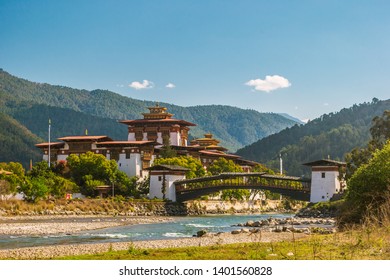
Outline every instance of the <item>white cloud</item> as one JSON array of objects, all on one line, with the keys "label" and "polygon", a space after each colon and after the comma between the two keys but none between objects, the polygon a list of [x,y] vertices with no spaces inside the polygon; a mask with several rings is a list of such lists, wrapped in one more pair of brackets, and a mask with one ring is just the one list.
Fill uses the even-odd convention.
[{"label": "white cloud", "polygon": [[172,83],[169,83],[164,87],[169,88],[171,89],[176,87],[176,85]]},{"label": "white cloud", "polygon": [[267,75],[264,80],[258,79],[250,80],[244,84],[246,85],[254,87],[255,90],[268,92],[281,88],[286,88],[291,86],[291,83],[285,78],[281,76],[277,75],[275,75],[271,76]]},{"label": "white cloud", "polygon": [[329,106],[329,103],[323,103],[323,106]]},{"label": "white cloud", "polygon": [[135,81],[130,84],[129,83],[129,87],[133,88],[137,90],[144,89],[149,89],[154,87],[154,83],[150,81],[146,80],[143,80],[142,83],[137,81]]}]

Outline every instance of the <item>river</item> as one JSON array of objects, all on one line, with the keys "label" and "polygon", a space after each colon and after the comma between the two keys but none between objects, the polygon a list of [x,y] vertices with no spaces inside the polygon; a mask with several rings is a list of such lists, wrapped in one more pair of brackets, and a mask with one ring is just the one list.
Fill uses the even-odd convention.
[{"label": "river", "polygon": [[205,216],[175,217],[172,221],[164,223],[146,224],[121,226],[88,231],[84,231],[71,234],[61,234],[40,236],[16,235],[9,236],[7,235],[0,235],[0,249],[12,249],[16,248],[68,244],[80,244],[110,242],[128,242],[142,240],[160,240],[186,237],[190,237],[194,235],[200,230],[204,229],[210,232],[227,232],[239,228],[235,224],[244,223],[250,220],[262,220],[270,217],[277,218],[285,218],[293,216],[293,214],[258,214],[256,215],[219,215]]}]

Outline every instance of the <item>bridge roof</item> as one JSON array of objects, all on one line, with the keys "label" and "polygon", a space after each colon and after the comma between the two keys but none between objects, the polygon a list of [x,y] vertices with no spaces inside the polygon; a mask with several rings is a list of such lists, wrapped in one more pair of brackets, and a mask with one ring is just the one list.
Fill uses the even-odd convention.
[{"label": "bridge roof", "polygon": [[305,163],[302,165],[309,166],[342,166],[347,165],[345,164],[347,163],[334,160],[328,159],[321,159],[316,161]]},{"label": "bridge roof", "polygon": [[162,165],[156,165],[145,169],[148,170],[161,170],[178,171],[188,171],[189,169],[181,166],[175,165],[166,165],[160,164]]}]

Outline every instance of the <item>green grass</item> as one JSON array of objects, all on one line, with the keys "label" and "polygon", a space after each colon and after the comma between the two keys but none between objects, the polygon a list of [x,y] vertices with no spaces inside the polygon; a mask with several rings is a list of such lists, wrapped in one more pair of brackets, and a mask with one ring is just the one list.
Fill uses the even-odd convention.
[{"label": "green grass", "polygon": [[105,253],[89,255],[72,256],[60,259],[73,260],[255,260],[259,259],[264,260],[356,260],[354,259],[367,260],[373,259],[382,260],[390,260],[390,228],[379,228],[374,231],[367,229],[351,230],[341,233],[337,233],[329,235],[312,235],[304,239],[287,242],[288,241],[263,243],[261,242],[226,245],[217,245],[206,247],[194,247],[159,249],[138,249],[131,245],[127,251],[117,251],[109,250]]}]

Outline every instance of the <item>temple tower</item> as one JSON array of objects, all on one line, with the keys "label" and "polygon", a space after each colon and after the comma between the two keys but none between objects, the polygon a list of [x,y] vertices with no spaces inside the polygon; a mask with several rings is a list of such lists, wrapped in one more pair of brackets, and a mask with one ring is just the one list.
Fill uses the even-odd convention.
[{"label": "temple tower", "polygon": [[174,119],[172,114],[168,112],[166,107],[160,107],[157,103],[156,106],[149,107],[149,113],[143,113],[143,119],[127,120],[119,121],[122,123],[128,125],[128,141],[154,141],[160,144],[163,144],[163,139],[168,136],[171,146],[188,146],[188,136],[189,126],[195,126],[195,124],[182,120]]},{"label": "temple tower", "polygon": [[324,201],[329,201],[334,194],[341,193],[345,188],[345,184],[344,180],[340,177],[340,173],[339,171],[340,167],[344,167],[346,164],[343,162],[336,161],[328,159],[325,159],[316,161],[303,164],[312,168],[311,184],[311,188],[310,201],[314,203]]}]

